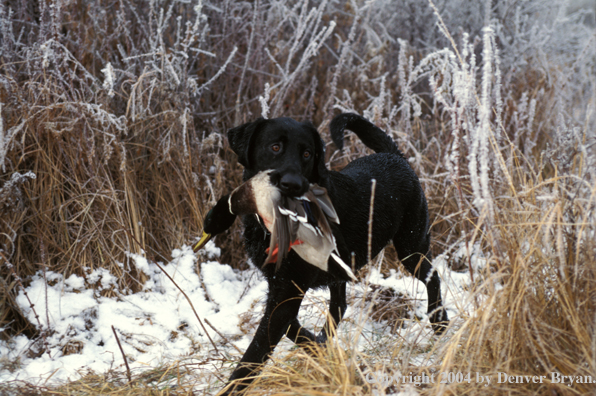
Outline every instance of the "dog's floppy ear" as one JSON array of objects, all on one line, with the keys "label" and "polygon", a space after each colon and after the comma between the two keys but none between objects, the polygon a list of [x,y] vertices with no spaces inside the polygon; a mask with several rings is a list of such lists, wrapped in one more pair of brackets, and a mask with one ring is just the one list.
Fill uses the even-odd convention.
[{"label": "dog's floppy ear", "polygon": [[256,120],[233,128],[228,131],[228,140],[231,148],[238,155],[238,162],[246,168],[249,168],[249,156],[251,143],[258,128],[267,120],[261,117]]},{"label": "dog's floppy ear", "polygon": [[310,181],[318,182],[328,176],[328,171],[325,164],[325,145],[318,132],[316,128],[310,123],[306,123],[310,129],[313,136],[313,141],[315,145],[315,164],[313,170],[313,180]]}]

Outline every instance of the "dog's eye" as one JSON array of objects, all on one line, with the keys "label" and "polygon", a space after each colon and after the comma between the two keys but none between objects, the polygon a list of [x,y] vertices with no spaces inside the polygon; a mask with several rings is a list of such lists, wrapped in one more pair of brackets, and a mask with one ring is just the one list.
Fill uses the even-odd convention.
[{"label": "dog's eye", "polygon": [[307,150],[307,152],[306,150],[303,154],[303,158],[308,159],[310,158],[312,154],[311,153],[311,152]]},{"label": "dog's eye", "polygon": [[281,145],[279,144],[274,144],[271,146],[271,150],[275,152],[279,152],[281,149]]}]

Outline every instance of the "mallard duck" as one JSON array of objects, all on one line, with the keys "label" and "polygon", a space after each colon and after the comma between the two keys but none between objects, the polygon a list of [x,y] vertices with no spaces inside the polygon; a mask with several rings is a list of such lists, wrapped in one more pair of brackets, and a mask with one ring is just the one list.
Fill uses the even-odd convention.
[{"label": "mallard duck", "polygon": [[272,170],[260,172],[227,195],[223,196],[205,217],[202,237],[192,250],[196,253],[214,236],[230,228],[237,216],[254,214],[271,235],[270,247],[266,250],[267,256],[262,267],[275,262],[277,271],[288,252],[292,249],[305,261],[327,272],[330,256],[351,279],[356,279],[351,269],[339,256],[335,240],[329,222],[339,224],[339,219],[325,188],[312,184],[307,192],[301,197],[285,197],[271,181]]}]

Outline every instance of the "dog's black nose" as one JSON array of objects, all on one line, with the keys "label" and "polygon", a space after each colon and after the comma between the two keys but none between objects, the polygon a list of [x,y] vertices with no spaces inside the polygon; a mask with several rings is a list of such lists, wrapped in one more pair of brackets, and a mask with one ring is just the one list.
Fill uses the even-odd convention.
[{"label": "dog's black nose", "polygon": [[304,183],[303,178],[298,175],[290,173],[285,173],[281,178],[279,183],[279,187],[284,195],[293,196],[298,196],[303,194],[307,191],[304,189],[309,187],[304,185],[307,183]]}]

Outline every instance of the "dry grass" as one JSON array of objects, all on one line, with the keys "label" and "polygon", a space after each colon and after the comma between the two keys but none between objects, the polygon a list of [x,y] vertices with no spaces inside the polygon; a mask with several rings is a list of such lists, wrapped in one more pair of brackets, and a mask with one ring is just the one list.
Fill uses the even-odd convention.
[{"label": "dry grass", "polygon": [[83,396],[102,395],[128,396],[149,395],[155,396],[168,395],[193,395],[193,385],[186,382],[188,375],[188,371],[182,362],[177,362],[169,366],[147,370],[133,376],[132,381],[128,381],[125,374],[116,370],[99,375],[92,373],[82,373],[79,380],[67,383],[60,386],[36,386],[20,381],[11,382],[0,385],[0,390],[3,394],[36,395],[79,395]]},{"label": "dry grass", "polygon": [[[460,317],[448,334],[423,352],[429,356],[424,367],[410,365],[411,350],[402,344],[382,347],[373,353],[358,352],[348,343],[332,343],[307,353],[299,349],[270,365],[251,389],[256,395],[268,388],[274,394],[370,394],[374,388],[365,379],[366,372],[477,372],[483,375],[548,375],[552,372],[596,378],[595,323],[596,302],[595,129],[594,35],[573,17],[563,21],[551,1],[496,2],[490,14],[457,1],[436,2],[450,36],[437,28],[434,8],[415,1],[365,3],[203,1],[201,9],[183,2],[97,1],[55,2],[58,12],[44,3],[7,1],[0,5],[0,323],[3,341],[21,333],[33,338],[52,330],[27,320],[14,300],[33,273],[47,271],[84,276],[86,268],[105,267],[119,279],[118,289],[127,293],[137,292],[146,279],[130,262],[129,253],[145,253],[151,260],[168,261],[170,252],[199,235],[203,215],[217,198],[241,182],[241,170],[224,137],[227,129],[261,115],[265,84],[270,84],[269,115],[312,120],[327,142],[327,122],[339,109],[361,112],[392,134],[411,161],[425,188],[431,213],[434,255],[479,245],[490,264],[484,272],[472,273],[478,307],[471,317]],[[56,387],[19,383],[1,384],[0,391],[9,394],[191,394],[197,373],[181,363],[135,375],[129,385],[121,371],[83,376],[79,381]],[[550,378],[542,384],[502,384],[488,388],[478,382],[417,387],[422,394],[588,394],[594,385],[551,384]],[[216,240],[223,250],[221,261],[240,269],[246,266],[238,224]],[[329,167],[336,169],[369,151],[353,136],[342,154],[328,148]],[[499,51],[481,53],[492,36],[482,30],[487,14],[508,40],[496,40]],[[403,314],[379,302],[372,318],[394,320]],[[451,265],[457,270],[469,269],[470,255]],[[394,251],[385,255],[386,268],[395,264]],[[476,185],[488,180],[488,200],[485,191]],[[380,392],[401,390],[390,386],[376,389]]]},{"label": "dry grass", "polygon": [[275,361],[268,370],[264,372],[250,388],[249,394],[262,394],[270,389],[274,389],[275,394],[284,395],[363,395],[370,394],[370,387],[364,386],[358,367],[353,365],[353,361],[345,350],[332,343],[328,343],[326,348],[315,346],[309,350],[297,349],[281,360]]},{"label": "dry grass", "polygon": [[[596,377],[594,349],[594,311],[596,307],[595,222],[593,210],[595,188],[585,184],[577,177],[561,177],[556,174],[554,178],[518,180],[516,195],[499,201],[499,215],[492,233],[484,237],[493,251],[493,271],[483,289],[477,292],[487,297],[485,302],[472,318],[462,326],[454,337],[453,343],[461,343],[461,348],[449,347],[444,352],[443,369],[495,374],[503,372],[513,375],[549,375],[545,384],[520,387],[516,384],[502,387],[512,394],[525,394],[529,390],[537,394],[589,394],[593,389],[593,384],[550,384],[550,372],[558,372],[564,375]],[[580,197],[578,191],[587,186],[586,195]],[[449,391],[460,394],[461,390],[455,387]],[[483,385],[477,384],[476,392]]]}]

